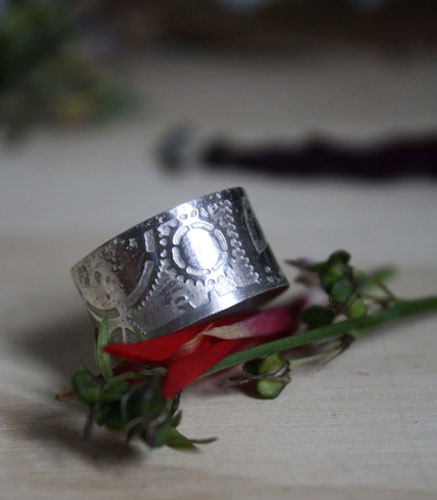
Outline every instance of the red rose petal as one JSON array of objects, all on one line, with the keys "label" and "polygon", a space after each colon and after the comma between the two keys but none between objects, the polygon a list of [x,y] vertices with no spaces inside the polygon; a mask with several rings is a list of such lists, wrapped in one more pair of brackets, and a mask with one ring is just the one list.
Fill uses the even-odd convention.
[{"label": "red rose petal", "polygon": [[171,334],[143,341],[130,343],[110,344],[104,347],[104,351],[113,356],[119,357],[126,360],[136,362],[156,362],[163,361],[174,355],[183,345],[194,337],[205,328],[205,325],[197,325],[197,326],[186,328],[175,332]]},{"label": "red rose petal", "polygon": [[183,345],[188,342],[211,325],[218,326],[225,326],[245,319],[253,315],[253,313],[246,313],[227,317],[216,320],[213,323],[209,322],[185,328],[170,334],[148,340],[128,343],[110,344],[104,347],[104,351],[113,356],[121,358],[128,361],[144,363],[151,362],[159,362],[164,361],[176,354]]},{"label": "red rose petal", "polygon": [[173,397],[178,393],[186,386],[217,363],[219,361],[247,343],[247,339],[236,339],[234,340],[220,340],[210,346],[193,353],[187,356],[179,358],[171,363],[163,381],[162,390],[164,397]]},{"label": "red rose petal", "polygon": [[217,325],[205,332],[205,335],[225,339],[233,339],[272,335],[281,332],[291,332],[295,330],[298,325],[301,311],[305,304],[304,300],[300,299],[295,301],[291,305],[271,308],[257,313],[253,313],[242,320],[238,322]]}]

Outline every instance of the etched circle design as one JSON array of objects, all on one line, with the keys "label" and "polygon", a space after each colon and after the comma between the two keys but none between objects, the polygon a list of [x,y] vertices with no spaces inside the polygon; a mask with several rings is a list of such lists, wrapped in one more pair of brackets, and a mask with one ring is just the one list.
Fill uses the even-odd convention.
[{"label": "etched circle design", "polygon": [[180,248],[183,259],[191,266],[198,269],[211,269],[216,264],[220,257],[221,251],[217,240],[213,237],[211,233],[202,229],[192,229],[186,233],[181,242]]},{"label": "etched circle design", "polygon": [[201,221],[192,223],[190,226],[186,225],[179,228],[174,235],[172,253],[174,262],[188,273],[197,276],[204,276],[219,269],[225,263],[227,255],[227,245],[226,240],[222,232],[209,223]]}]

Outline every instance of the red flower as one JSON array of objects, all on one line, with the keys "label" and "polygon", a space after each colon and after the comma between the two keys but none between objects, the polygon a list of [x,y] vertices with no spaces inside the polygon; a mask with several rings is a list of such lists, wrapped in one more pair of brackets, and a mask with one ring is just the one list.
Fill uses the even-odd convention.
[{"label": "red flower", "polygon": [[173,397],[185,387],[228,355],[242,348],[272,340],[272,336],[276,336],[293,333],[298,325],[299,314],[305,304],[304,300],[300,299],[286,307],[276,307],[265,311],[243,314],[220,319],[211,322],[182,329],[171,334],[144,341],[126,344],[110,344],[103,349],[111,355],[129,361],[147,364],[158,363],[167,367],[167,372],[163,381],[162,390],[165,397]]}]

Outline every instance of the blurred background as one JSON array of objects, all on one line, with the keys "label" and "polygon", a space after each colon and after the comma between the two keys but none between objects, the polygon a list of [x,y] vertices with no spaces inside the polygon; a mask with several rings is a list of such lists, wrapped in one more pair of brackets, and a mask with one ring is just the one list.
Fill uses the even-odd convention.
[{"label": "blurred background", "polygon": [[[423,320],[366,342],[319,373],[295,378],[290,396],[268,405],[235,392],[222,398],[218,392],[189,391],[184,403],[184,433],[192,437],[221,436],[211,452],[183,457],[164,450],[145,461],[124,461],[124,470],[105,433],[99,441],[110,469],[86,452],[79,439],[84,415],[54,401],[53,395],[66,387],[81,361],[93,368],[93,325],[69,276],[71,266],[102,243],[135,224],[184,201],[228,187],[243,185],[278,261],[303,256],[322,260],[339,247],[350,251],[357,266],[365,270],[390,262],[401,269],[394,289],[403,297],[437,293],[437,0],[0,0],[0,439],[2,483],[11,498],[78,498],[78,491],[91,498],[144,497],[144,490],[159,498],[209,497],[217,490],[246,496],[313,498],[435,498],[435,408],[435,330]],[[290,266],[282,266],[292,283],[288,295],[300,292]]]},{"label": "blurred background", "polygon": [[48,312],[37,305],[76,296],[67,274],[71,265],[99,244],[132,225],[192,197],[236,185],[246,188],[278,259],[303,255],[323,258],[337,247],[345,247],[363,261],[376,264],[387,261],[413,266],[436,266],[437,74],[437,3],[433,0],[131,0],[0,0],[0,210],[2,275],[4,306],[11,321],[18,321],[19,303],[25,297],[42,315]]}]

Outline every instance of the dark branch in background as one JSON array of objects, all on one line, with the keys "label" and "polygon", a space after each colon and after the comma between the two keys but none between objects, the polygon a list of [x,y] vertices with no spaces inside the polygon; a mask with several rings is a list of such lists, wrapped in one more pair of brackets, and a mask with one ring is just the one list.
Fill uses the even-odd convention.
[{"label": "dark branch in background", "polygon": [[338,176],[378,180],[409,176],[426,176],[437,177],[437,133],[425,133],[424,135],[400,136],[376,143],[356,144],[326,139],[309,139],[298,144],[274,143],[261,143],[250,145],[219,138],[213,138],[201,144],[196,143],[194,132],[190,127],[180,126],[169,131],[160,144],[158,154],[161,164],[174,173],[189,162],[199,163],[208,169],[218,169],[223,171],[227,169],[234,171],[238,169],[247,173],[308,178],[316,176]]},{"label": "dark branch in background", "polygon": [[433,43],[437,42],[437,33],[435,29],[437,14],[436,2],[430,0],[387,0],[367,6],[362,2],[343,0],[310,1],[306,0],[274,0],[249,8],[230,8],[229,3],[213,0],[150,0],[125,0],[121,2],[117,0],[76,0],[75,3],[129,41],[130,46],[159,41],[182,43],[185,47],[189,46],[216,49],[219,45],[223,50],[254,47],[268,49],[301,48],[307,41],[310,48],[320,47],[320,40],[340,40],[378,43],[395,51],[413,44]]}]

